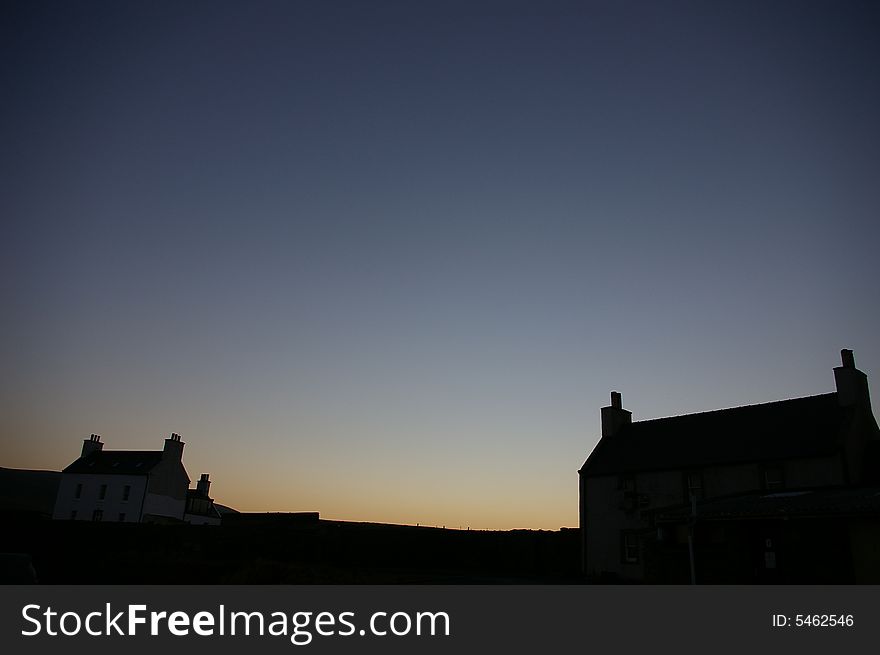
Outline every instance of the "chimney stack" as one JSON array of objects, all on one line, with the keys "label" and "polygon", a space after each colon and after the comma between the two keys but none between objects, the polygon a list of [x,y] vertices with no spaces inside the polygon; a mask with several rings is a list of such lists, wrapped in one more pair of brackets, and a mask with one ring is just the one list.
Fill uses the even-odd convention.
[{"label": "chimney stack", "polygon": [[850,406],[862,404],[869,406],[870,402],[866,375],[855,367],[853,350],[848,349],[841,349],[841,366],[833,368],[838,397],[838,401],[841,406]]},{"label": "chimney stack", "polygon": [[616,391],[611,391],[611,405],[606,407],[601,408],[601,430],[603,438],[612,436],[616,434],[625,426],[631,423],[632,413],[622,408],[622,397],[620,393]]},{"label": "chimney stack", "polygon": [[104,444],[100,440],[100,435],[95,434],[91,434],[89,439],[84,440],[81,455],[81,457],[85,457],[93,452],[97,452],[102,450]]},{"label": "chimney stack", "polygon": [[185,443],[181,441],[181,436],[176,433],[172,433],[170,437],[164,441],[163,458],[182,460],[182,454]]},{"label": "chimney stack", "polygon": [[197,483],[197,489],[198,495],[207,498],[209,494],[209,490],[211,482],[209,480],[209,474],[203,473]]}]

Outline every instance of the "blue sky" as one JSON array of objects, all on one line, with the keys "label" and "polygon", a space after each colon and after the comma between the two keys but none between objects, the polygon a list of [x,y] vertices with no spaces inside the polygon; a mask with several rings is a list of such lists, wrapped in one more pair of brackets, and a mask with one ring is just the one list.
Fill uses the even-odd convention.
[{"label": "blue sky", "polygon": [[3,10],[2,198],[2,384],[0,422],[3,466],[58,469],[71,462],[88,433],[102,433],[108,448],[157,448],[170,431],[183,433],[190,476],[209,470],[217,500],[247,510],[317,510],[332,518],[495,528],[576,525],[576,471],[597,440],[599,409],[617,388],[635,420],[831,391],[840,347],[850,347],[871,381],[880,370],[877,288],[880,14],[872,2],[599,2],[496,2],[12,3]]}]

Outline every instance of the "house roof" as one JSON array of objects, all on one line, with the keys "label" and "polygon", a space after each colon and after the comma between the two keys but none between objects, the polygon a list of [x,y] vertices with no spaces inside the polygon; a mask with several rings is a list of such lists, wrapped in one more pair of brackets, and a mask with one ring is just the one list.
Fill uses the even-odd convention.
[{"label": "house roof", "polygon": [[105,451],[92,452],[78,459],[64,469],[61,473],[94,474],[110,474],[135,475],[146,474],[162,460],[163,451]]},{"label": "house roof", "polygon": [[[732,520],[797,517],[803,518],[829,516],[880,516],[880,488],[828,488],[788,491],[769,493],[765,492],[697,502],[696,520]],[[690,520],[692,508],[683,506],[659,511],[654,518],[659,523],[679,523]]]},{"label": "house roof", "polygon": [[583,466],[582,472],[589,477],[652,470],[694,468],[712,465],[811,457],[832,454],[838,450],[843,429],[850,420],[850,410],[840,407],[836,392],[820,395],[673,417],[634,422],[621,428],[618,433],[601,439]]}]

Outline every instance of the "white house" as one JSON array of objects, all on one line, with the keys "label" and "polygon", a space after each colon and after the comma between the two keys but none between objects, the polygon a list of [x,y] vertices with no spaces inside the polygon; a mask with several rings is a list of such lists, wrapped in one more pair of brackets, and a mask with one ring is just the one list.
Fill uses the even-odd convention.
[{"label": "white house", "polygon": [[[99,435],[92,434],[83,444],[81,456],[63,470],[53,514],[53,519],[94,521],[137,522],[184,521],[187,515],[189,478],[182,462],[184,443],[178,434],[172,432],[161,451],[105,451]],[[207,496],[207,486],[204,495],[210,506],[201,511],[212,516],[213,504]],[[207,482],[207,474],[202,477]]]}]

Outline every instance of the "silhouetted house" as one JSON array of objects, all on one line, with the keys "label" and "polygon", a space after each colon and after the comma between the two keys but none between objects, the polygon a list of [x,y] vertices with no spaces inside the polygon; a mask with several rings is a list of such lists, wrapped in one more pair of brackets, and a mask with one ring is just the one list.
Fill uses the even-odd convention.
[{"label": "silhouetted house", "polygon": [[[72,520],[129,522],[151,522],[184,521],[190,508],[188,494],[189,478],[182,462],[184,443],[178,433],[165,440],[162,451],[105,451],[99,436],[94,434],[84,442],[81,456],[62,471],[53,515],[53,519]],[[214,503],[207,496],[207,486],[204,486],[204,495],[195,498],[192,505],[194,518],[203,510],[209,515]]]},{"label": "silhouetted house", "polygon": [[601,408],[602,437],[580,470],[580,518],[584,572],[590,580],[661,582],[880,582],[880,432],[871,410],[867,377],[855,367],[852,351],[842,350],[842,365],[834,369],[836,392],[821,395],[633,423],[617,392],[611,394],[611,406]]},{"label": "silhouetted house", "polygon": [[186,508],[184,518],[187,523],[202,525],[220,525],[221,521],[221,516],[209,494],[210,483],[209,474],[202,474],[197,484],[197,488],[187,490]]}]

